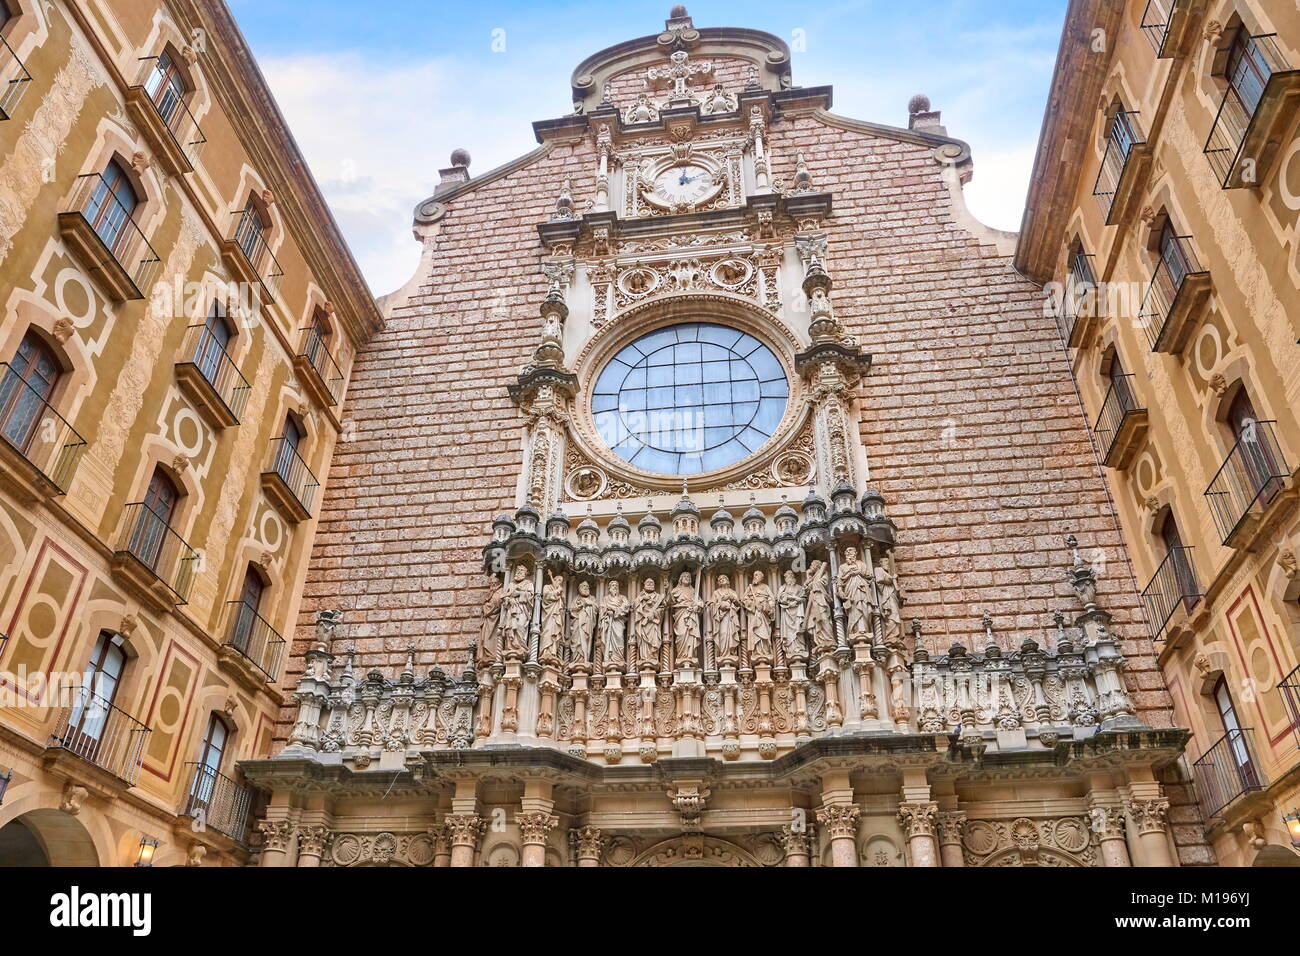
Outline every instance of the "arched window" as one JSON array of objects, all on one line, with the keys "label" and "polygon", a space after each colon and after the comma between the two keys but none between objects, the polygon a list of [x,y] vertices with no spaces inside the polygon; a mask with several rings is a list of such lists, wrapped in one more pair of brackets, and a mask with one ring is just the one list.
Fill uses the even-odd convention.
[{"label": "arched window", "polygon": [[177,110],[183,105],[185,92],[185,83],[181,72],[170,52],[164,51],[157,59],[154,66],[145,83],[145,88],[165,123],[170,123]]},{"label": "arched window", "polygon": [[1227,424],[1236,442],[1234,456],[1239,464],[1237,470],[1247,484],[1248,500],[1257,497],[1266,505],[1282,489],[1279,477],[1282,473],[1275,451],[1269,422],[1262,424],[1248,393],[1243,385],[1230,403],[1227,415]]},{"label": "arched window", "polygon": [[130,552],[144,564],[156,570],[175,509],[180,496],[175,484],[161,467],[155,467],[143,503],[143,507],[139,507],[130,543]]},{"label": "arched window", "polygon": [[1183,542],[1180,531],[1173,513],[1169,510],[1160,523],[1159,536],[1165,550],[1165,559],[1172,569],[1173,579],[1186,610],[1190,612],[1198,600],[1199,590],[1189,558],[1188,551]]},{"label": "arched window", "polygon": [[246,570],[244,579],[235,613],[230,640],[231,645],[248,656],[260,612],[260,607],[265,589],[265,585],[260,575],[250,566]]},{"label": "arched window", "polygon": [[257,267],[264,242],[264,236],[269,226],[264,213],[254,198],[250,196],[243,210],[235,235],[235,241],[249,261]]},{"label": "arched window", "polygon": [[123,637],[108,631],[101,631],[83,675],[81,690],[69,721],[65,736],[60,742],[70,749],[93,760],[98,752],[110,711],[114,705],[126,663],[125,643]]},{"label": "arched window", "polygon": [[228,358],[228,345],[234,334],[220,302],[214,302],[205,319],[204,326],[194,358],[196,364],[206,379],[215,385],[221,380],[224,365]]},{"label": "arched window", "polygon": [[1170,218],[1166,217],[1159,236],[1159,256],[1167,272],[1172,286],[1175,290],[1180,288],[1186,276],[1199,270],[1199,266],[1193,263],[1185,243],[1177,233]]},{"label": "arched window", "polygon": [[1227,683],[1221,675],[1214,686],[1214,698],[1224,731],[1228,751],[1236,768],[1241,789],[1259,789],[1260,779],[1254,764],[1245,732],[1241,725]]},{"label": "arched window", "polygon": [[29,451],[61,373],[61,367],[52,349],[34,331],[29,331],[22,340],[5,376],[0,382],[0,434],[25,456]]},{"label": "arched window", "polygon": [[194,815],[196,811],[210,812],[225,790],[218,785],[224,758],[231,736],[231,728],[221,715],[213,713],[210,717],[200,749],[191,787],[188,813]]},{"label": "arched window", "polygon": [[132,219],[139,202],[136,192],[126,172],[117,160],[111,160],[95,187],[84,211],[84,216],[100,238],[109,249],[115,249],[128,221]]}]

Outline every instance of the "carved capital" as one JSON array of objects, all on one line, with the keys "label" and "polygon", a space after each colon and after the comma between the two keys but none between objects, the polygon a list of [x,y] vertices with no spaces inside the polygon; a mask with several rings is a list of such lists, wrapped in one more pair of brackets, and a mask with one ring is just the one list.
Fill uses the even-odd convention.
[{"label": "carved capital", "polygon": [[1125,810],[1129,818],[1141,834],[1163,832],[1167,825],[1167,814],[1170,805],[1168,799],[1158,798],[1152,799],[1131,799],[1125,802]]},{"label": "carved capital", "polygon": [[587,826],[570,830],[569,838],[579,860],[599,860],[601,853],[607,840],[598,828]]},{"label": "carved capital", "polygon": [[933,803],[915,803],[913,804],[900,804],[898,811],[898,820],[906,835],[909,840],[919,836],[934,836],[938,815],[938,806]]},{"label": "carved capital", "polygon": [[1126,830],[1124,810],[1119,807],[1102,807],[1098,806],[1089,810],[1090,827],[1100,840],[1124,839]]},{"label": "carved capital", "polygon": [[292,825],[288,820],[264,820],[258,822],[258,830],[263,836],[263,851],[282,852],[286,851],[294,832]]},{"label": "carved capital", "polygon": [[476,813],[467,814],[449,814],[443,822],[452,846],[463,846],[476,847],[485,829],[485,821]]},{"label": "carved capital", "polygon": [[832,840],[845,838],[856,839],[858,825],[861,809],[855,805],[828,805],[817,811],[816,817],[818,824],[826,828]]},{"label": "carved capital", "polygon": [[322,856],[332,835],[331,831],[323,825],[312,825],[300,829],[298,833],[300,854],[315,856]]},{"label": "carved capital", "polygon": [[787,856],[807,856],[811,854],[815,843],[815,828],[806,825],[797,831],[790,826],[785,826],[779,831],[778,839]]},{"label": "carved capital", "polygon": [[516,818],[521,834],[522,844],[527,845],[545,845],[550,830],[559,824],[558,818],[546,812],[540,811],[532,811],[518,814]]},{"label": "carved capital", "polygon": [[940,811],[937,815],[937,828],[939,843],[943,845],[960,845],[966,820],[966,814],[962,811]]}]

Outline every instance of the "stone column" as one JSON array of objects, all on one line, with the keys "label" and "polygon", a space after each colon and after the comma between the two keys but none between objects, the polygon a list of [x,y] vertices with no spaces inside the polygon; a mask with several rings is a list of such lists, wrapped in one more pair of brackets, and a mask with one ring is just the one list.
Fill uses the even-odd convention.
[{"label": "stone column", "polygon": [[1139,833],[1138,842],[1142,857],[1141,864],[1154,867],[1169,867],[1174,865],[1167,843],[1167,814],[1170,802],[1162,797],[1132,797],[1125,802],[1125,811]]},{"label": "stone column", "polygon": [[901,803],[898,810],[898,819],[907,838],[911,855],[912,865],[916,867],[935,867],[940,864],[936,850],[935,829],[938,813],[938,805],[932,802],[923,803]]},{"label": "stone column", "polygon": [[473,867],[476,850],[485,826],[484,820],[476,813],[452,813],[447,816],[444,822],[451,848],[450,867]]},{"label": "stone column", "polygon": [[1098,836],[1104,867],[1128,867],[1132,866],[1128,850],[1125,815],[1123,810],[1117,806],[1098,806],[1091,808],[1089,814],[1092,828]]},{"label": "stone column", "polygon": [[286,867],[289,847],[294,835],[292,824],[286,819],[279,820],[263,820],[258,823],[258,829],[263,837],[263,846],[259,865],[266,867]]},{"label": "stone column", "polygon": [[937,830],[941,862],[943,867],[965,867],[962,849],[962,838],[966,815],[963,811],[941,810],[937,816]]},{"label": "stone column", "polygon": [[857,845],[857,834],[860,808],[855,805],[837,805],[826,806],[817,812],[817,822],[826,829],[830,839],[832,867],[853,867],[859,865]]},{"label": "stone column", "polygon": [[300,828],[298,835],[299,843],[298,867],[313,868],[320,866],[322,857],[332,835],[330,831],[324,825],[316,824]]},{"label": "stone column", "polygon": [[447,827],[441,823],[430,828],[429,833],[434,843],[434,867],[449,867],[451,860],[451,849]]},{"label": "stone column", "polygon": [[578,867],[598,867],[600,863],[600,856],[606,841],[600,830],[590,826],[586,826],[570,831],[570,840],[574,847]]},{"label": "stone column", "polygon": [[526,867],[545,867],[545,861],[547,841],[549,833],[558,823],[558,818],[543,811],[521,812],[516,819],[521,834],[522,852],[521,866]]},{"label": "stone column", "polygon": [[785,860],[784,865],[788,867],[809,867],[812,850],[815,845],[815,830],[811,827],[806,825],[796,831],[790,826],[782,827],[779,838],[785,850]]}]

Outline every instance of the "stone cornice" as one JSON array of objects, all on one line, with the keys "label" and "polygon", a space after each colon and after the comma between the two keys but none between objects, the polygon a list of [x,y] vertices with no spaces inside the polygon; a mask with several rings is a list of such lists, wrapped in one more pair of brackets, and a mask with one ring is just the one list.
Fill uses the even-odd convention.
[{"label": "stone cornice", "polygon": [[[1014,264],[1025,277],[1041,283],[1051,282],[1075,199],[1079,178],[1087,150],[1088,133],[1096,116],[1098,100],[1109,68],[1115,38],[1119,36],[1125,4],[1116,0],[1070,0],[1046,107]],[[1106,53],[1100,56],[1090,50],[1095,30],[1102,30],[1107,41]]]},{"label": "stone cornice", "polygon": [[240,142],[277,197],[277,206],[286,219],[295,243],[312,274],[338,308],[337,316],[357,345],[367,342],[382,326],[384,321],[365,280],[243,36],[225,2],[208,3],[197,0],[168,0],[169,7],[186,32],[200,26],[217,40],[210,44],[203,64],[213,80],[211,93],[233,125],[242,117]]}]

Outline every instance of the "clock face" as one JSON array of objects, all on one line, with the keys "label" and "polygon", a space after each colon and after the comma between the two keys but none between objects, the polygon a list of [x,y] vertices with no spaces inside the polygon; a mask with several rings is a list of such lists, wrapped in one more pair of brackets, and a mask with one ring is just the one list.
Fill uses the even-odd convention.
[{"label": "clock face", "polygon": [[664,205],[676,207],[694,205],[714,192],[716,184],[712,171],[701,165],[694,163],[683,163],[668,167],[655,178],[650,196]]}]

